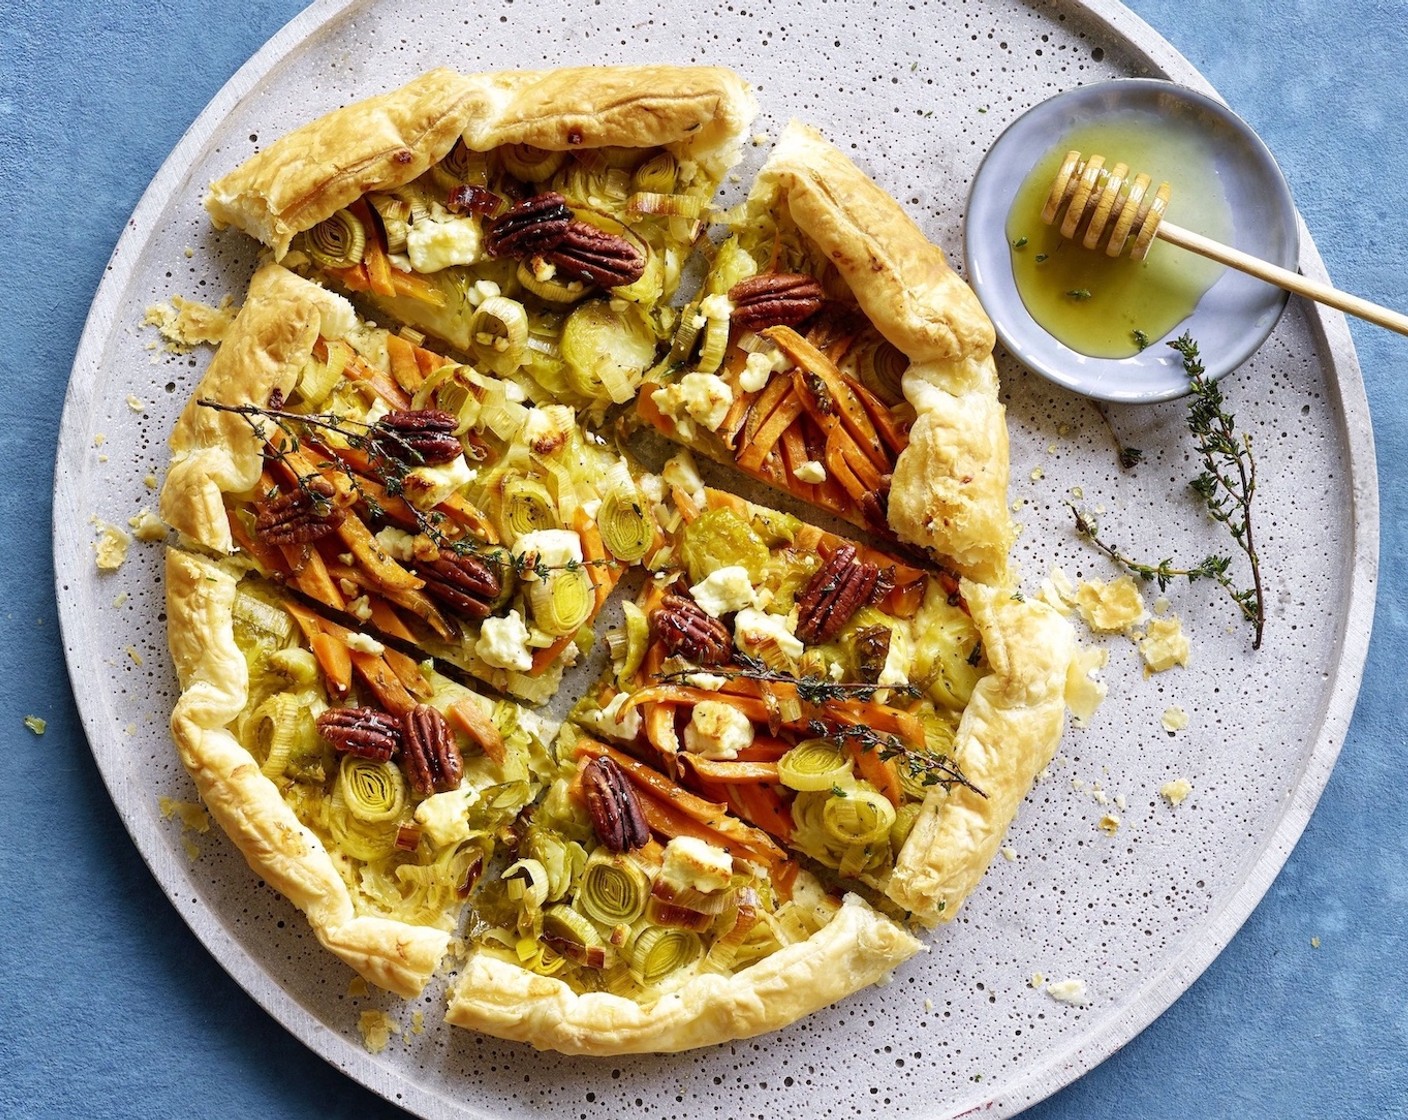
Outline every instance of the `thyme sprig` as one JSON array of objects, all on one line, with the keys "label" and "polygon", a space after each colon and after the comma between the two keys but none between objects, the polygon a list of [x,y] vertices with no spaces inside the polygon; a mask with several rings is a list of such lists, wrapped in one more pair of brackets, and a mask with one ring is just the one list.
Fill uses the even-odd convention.
[{"label": "thyme sprig", "polygon": [[[878,732],[867,726],[858,726],[824,718],[811,718],[805,726],[810,735],[839,742],[852,741],[864,750],[876,750],[883,760],[894,759],[909,769],[910,774],[924,785],[961,785],[986,798],[987,794],[968,780],[956,760],[912,748],[896,735]],[[873,683],[837,681],[813,676],[799,677],[771,669],[765,662],[751,655],[739,652],[734,655],[735,668],[688,669],[656,674],[655,679],[664,683],[689,683],[691,678],[705,673],[731,680],[742,679],[795,686],[800,701],[814,707],[823,708],[827,703],[851,699],[871,701],[882,687]],[[883,686],[884,690],[898,696],[915,699],[922,695],[921,689],[913,685]]]},{"label": "thyme sprig", "polygon": [[863,750],[875,750],[883,761],[894,760],[909,769],[909,774],[924,786],[943,785],[946,789],[958,784],[986,799],[986,793],[967,778],[958,763],[952,757],[914,750],[893,734],[878,732],[867,726],[841,724],[824,720],[812,720],[807,724],[809,733],[819,738],[853,742]]},{"label": "thyme sprig", "polygon": [[1223,524],[1249,563],[1253,586],[1242,589],[1229,574],[1232,562],[1229,556],[1211,554],[1192,567],[1177,567],[1171,558],[1154,564],[1134,560],[1100,538],[1097,524],[1091,516],[1067,502],[1075,517],[1077,532],[1122,567],[1140,579],[1156,581],[1161,590],[1180,577],[1188,580],[1211,579],[1224,589],[1253,628],[1253,651],[1261,647],[1265,622],[1265,605],[1259,558],[1254,541],[1251,505],[1256,491],[1256,467],[1250,434],[1238,432],[1217,383],[1207,379],[1196,342],[1187,333],[1167,344],[1179,354],[1190,381],[1191,395],[1186,422],[1202,461],[1202,471],[1190,484],[1214,521]]},{"label": "thyme sprig", "polygon": [[[289,465],[290,453],[301,450],[307,428],[334,432],[344,438],[350,447],[367,454],[370,466],[390,497],[403,497],[405,476],[411,468],[425,461],[408,440],[394,430],[346,417],[334,412],[307,414],[284,410],[276,397],[268,407],[251,404],[230,405],[206,399],[197,401],[200,406],[241,416],[273,460]],[[472,554],[500,565],[509,565],[520,578],[531,574],[544,581],[552,572],[613,564],[611,559],[570,560],[560,565],[547,565],[532,551],[516,556],[503,547],[467,537],[450,537],[443,531],[446,515],[436,510],[424,511],[407,499],[402,503],[415,522],[418,530],[440,550],[463,556]],[[343,475],[372,520],[386,519],[386,509],[364,489],[356,472],[338,458],[333,448],[331,460],[316,463],[316,467],[333,469]],[[309,483],[317,474],[307,476],[292,468],[297,485],[317,506],[327,504],[327,498],[310,488]],[[271,422],[288,437],[288,448],[280,448],[270,441],[265,422]],[[406,457],[386,452],[385,441],[395,445]]]},{"label": "thyme sprig", "polygon": [[760,659],[746,653],[736,652],[733,659],[737,668],[718,667],[678,670],[656,675],[656,679],[664,683],[689,683],[688,679],[704,673],[730,680],[742,679],[795,686],[798,697],[802,702],[816,706],[840,700],[853,699],[869,702],[882,689],[907,698],[916,699],[922,694],[916,686],[881,686],[873,683],[836,681],[818,676],[798,676],[774,670]]}]

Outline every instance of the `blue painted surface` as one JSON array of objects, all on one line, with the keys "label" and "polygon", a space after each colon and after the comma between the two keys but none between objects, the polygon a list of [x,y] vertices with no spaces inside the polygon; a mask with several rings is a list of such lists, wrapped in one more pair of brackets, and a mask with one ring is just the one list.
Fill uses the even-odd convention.
[{"label": "blue painted surface", "polygon": [[[108,799],[81,732],[58,645],[49,538],[53,456],[65,384],[85,315],[113,244],[146,184],[193,117],[239,65],[298,10],[296,0],[244,0],[237,18],[211,18],[212,4],[180,6],[161,0],[132,16],[103,3],[5,6],[0,56],[0,366],[7,422],[0,424],[3,632],[0,648],[0,854],[0,1117],[402,1115],[304,1049],[235,986],[190,933],[147,872]],[[1111,1060],[1030,1113],[1042,1120],[1081,1116],[1408,1116],[1408,923],[1404,910],[1408,855],[1402,704],[1408,649],[1408,580],[1402,569],[1408,513],[1408,341],[1355,323],[1353,329],[1373,411],[1381,480],[1384,569],[1373,644],[1355,722],[1320,805],[1285,869],[1232,945],[1165,1015]],[[1337,284],[1391,306],[1408,309],[1408,215],[1398,183],[1408,172],[1403,0],[1274,0],[1254,5],[1212,0],[1133,0],[1131,7],[1178,46],[1271,145]],[[31,711],[48,718],[48,733],[36,739],[20,722]]]}]

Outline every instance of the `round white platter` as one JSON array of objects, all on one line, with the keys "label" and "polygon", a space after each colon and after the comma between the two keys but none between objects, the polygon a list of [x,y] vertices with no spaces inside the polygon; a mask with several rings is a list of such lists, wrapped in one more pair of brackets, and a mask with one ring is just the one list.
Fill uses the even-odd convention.
[{"label": "round white platter", "polygon": [[[1022,809],[1001,857],[959,917],[885,987],[864,992],[778,1034],[678,1056],[568,1060],[444,1027],[440,986],[411,1007],[387,996],[349,994],[350,972],[321,951],[294,909],[256,880],[223,836],[189,834],[160,811],[158,798],[194,799],[165,729],[176,687],[165,651],[160,547],[138,543],[119,572],[100,575],[92,564],[95,526],[82,517],[56,516],[55,555],[66,655],[91,745],[119,813],[171,901],[230,974],[306,1045],[385,1097],[425,1117],[818,1116],[1013,1114],[1080,1075],[1145,1027],[1201,973],[1245,919],[1283,863],[1322,791],[1351,715],[1368,640],[1377,558],[1377,492],[1367,402],[1343,319],[1294,301],[1266,345],[1223,385],[1241,427],[1253,434],[1261,475],[1255,515],[1268,586],[1267,641],[1257,654],[1229,602],[1205,582],[1167,592],[1194,643],[1190,667],[1146,678],[1130,639],[1108,636],[1110,696],[1089,728],[1069,730],[1057,760]],[[274,37],[219,93],[158,173],[114,252],[79,348],[63,420],[54,506],[119,524],[154,501],[169,429],[210,354],[170,355],[141,324],[145,307],[176,294],[209,302],[242,294],[256,253],[238,234],[212,232],[199,204],[204,185],[283,131],[321,112],[445,63],[465,70],[657,60],[730,64],[753,82],[764,113],[756,130],[773,138],[792,115],[820,126],[889,189],[956,262],[967,186],[984,152],[1011,119],[1061,89],[1114,76],[1163,76],[1211,93],[1194,69],[1138,18],[1106,0],[977,0],[902,4],[775,2],[760,10],[664,4],[561,6],[531,0],[481,5],[330,1],[312,6]],[[999,357],[1011,431],[1017,555],[1030,594],[1054,562],[1075,577],[1112,577],[1110,565],[1074,537],[1067,500],[1099,512],[1102,531],[1122,547],[1192,560],[1229,547],[1200,513],[1185,484],[1197,470],[1178,402],[1108,412],[1122,439],[1147,455],[1135,472],[1120,470],[1108,430],[1094,407]],[[364,1049],[356,1020],[368,1008],[386,1009],[405,1029],[379,1054]],[[1084,979],[1090,1005],[1059,1004],[1030,980]],[[1192,782],[1192,796],[1172,810],[1157,789],[1177,776]],[[1166,733],[1159,720],[1173,706],[1190,713],[1187,730]],[[1322,276],[1318,254],[1302,230],[1302,270]],[[738,171],[745,184],[767,153],[761,143]],[[1108,812],[1121,818],[1113,836],[1098,826]]]}]

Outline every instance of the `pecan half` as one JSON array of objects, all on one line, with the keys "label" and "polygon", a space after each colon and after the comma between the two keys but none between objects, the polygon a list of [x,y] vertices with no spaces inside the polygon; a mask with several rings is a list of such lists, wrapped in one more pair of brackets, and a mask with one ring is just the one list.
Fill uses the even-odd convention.
[{"label": "pecan half", "polygon": [[402,762],[412,789],[422,797],[456,788],[459,784],[462,772],[462,759],[452,731],[444,716],[430,705],[421,703],[404,714],[402,727],[403,747]]},{"label": "pecan half", "polygon": [[647,258],[638,245],[623,237],[603,230],[584,221],[575,220],[570,223],[561,240],[551,249],[542,253],[545,259],[563,273],[608,289],[632,284],[644,274]]},{"label": "pecan half", "polygon": [[848,544],[837,548],[810,581],[798,600],[798,615],[797,636],[807,644],[822,644],[835,637],[859,608],[869,601],[879,579],[879,570],[875,565],[858,561],[855,547]]},{"label": "pecan half", "polygon": [[436,558],[418,561],[413,570],[425,583],[424,591],[462,618],[479,620],[489,617],[493,603],[499,598],[504,586],[500,566],[494,561],[473,553],[460,554],[450,551],[440,551]]},{"label": "pecan half", "polygon": [[730,321],[741,329],[756,331],[768,326],[782,325],[793,326],[802,322],[814,314],[822,307],[825,297],[821,285],[809,275],[792,273],[766,273],[740,282],[729,289],[728,298],[735,304]]},{"label": "pecan half", "polygon": [[435,409],[415,410],[394,410],[384,415],[372,426],[371,437],[383,453],[397,460],[415,465],[437,465],[450,462],[464,452],[459,439],[454,433],[459,421],[455,414]]},{"label": "pecan half", "polygon": [[344,520],[346,511],[334,503],[335,487],[325,479],[319,477],[301,478],[299,488],[276,495],[273,499],[257,503],[255,509],[255,531],[264,541],[275,545],[308,543],[319,539],[331,532]]},{"label": "pecan half", "polygon": [[650,622],[671,655],[681,656],[702,666],[718,666],[726,664],[731,659],[733,648],[732,638],[727,627],[719,620],[712,617],[692,600],[679,595],[667,594],[660,605],[651,615]]},{"label": "pecan half", "polygon": [[370,707],[328,708],[317,717],[316,724],[321,735],[337,750],[345,753],[383,761],[389,761],[402,746],[402,728],[400,720],[386,712]]},{"label": "pecan half", "polygon": [[531,197],[513,206],[490,224],[484,246],[490,257],[524,257],[550,249],[560,241],[572,222],[571,212],[562,196],[553,191]]},{"label": "pecan half", "polygon": [[610,757],[602,757],[588,761],[582,772],[582,787],[593,827],[603,844],[612,851],[618,853],[641,848],[649,841],[650,835],[639,800],[622,768]]}]

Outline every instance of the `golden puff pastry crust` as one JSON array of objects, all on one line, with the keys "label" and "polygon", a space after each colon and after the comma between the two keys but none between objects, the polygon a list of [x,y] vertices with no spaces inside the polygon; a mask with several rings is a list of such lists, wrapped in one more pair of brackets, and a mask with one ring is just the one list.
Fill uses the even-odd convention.
[{"label": "golden puff pastry crust", "polygon": [[318,837],[302,824],[252,756],[228,729],[247,703],[247,665],[234,639],[232,616],[236,579],[214,562],[176,549],[168,549],[166,567],[168,642],[182,691],[171,717],[172,732],[183,763],[192,776],[209,811],[258,874],[304,913],[319,942],[367,980],[406,998],[420,994],[446,952],[449,936],[445,931],[355,913],[353,901],[333,859]]},{"label": "golden puff pastry crust", "polygon": [[771,208],[784,206],[797,227],[816,244],[851,290],[865,314],[886,339],[911,360],[903,390],[918,412],[907,449],[900,454],[891,486],[887,520],[899,537],[946,558],[961,574],[992,584],[1008,580],[1007,558],[1014,535],[1007,508],[1008,452],[1005,411],[998,401],[996,371],[991,356],[995,331],[974,294],[902,208],[838,149],[810,127],[794,122],[785,130],[750,196]]},{"label": "golden puff pastry crust", "polygon": [[932,790],[928,795],[885,888],[887,895],[928,926],[952,919],[993,860],[1021,801],[1054,755],[1063,730],[1068,688],[1077,686],[1071,670],[1076,661],[1076,645],[1071,625],[1047,604],[1022,600],[1009,591],[964,580],[960,589],[980,635],[991,672],[977,683],[955,736],[953,756],[967,778],[982,794],[961,786]]},{"label": "golden puff pastry crust", "polygon": [[338,338],[352,328],[356,318],[348,301],[275,265],[266,265],[253,276],[246,300],[197,389],[179,417],[169,441],[173,457],[160,498],[160,517],[192,543],[224,554],[234,550],[222,495],[246,492],[256,485],[262,469],[262,444],[243,416],[199,406],[200,399],[228,405],[267,404],[271,391],[290,392],[318,337]]},{"label": "golden puff pastry crust", "polygon": [[718,179],[732,162],[757,107],[746,85],[737,75],[723,68],[646,65],[462,75],[444,68],[424,74],[401,88],[340,108],[287,134],[212,185],[204,204],[218,227],[233,225],[261,240],[281,259],[293,238],[368,192],[389,190],[410,182],[447,155],[461,137],[469,149],[483,152],[505,144],[527,144],[554,151],[606,146],[665,147],[679,158],[699,161]]},{"label": "golden puff pastry crust", "polygon": [[604,992],[577,994],[560,980],[534,974],[490,953],[477,952],[463,965],[445,1018],[453,1024],[564,1053],[602,1056],[646,1052],[671,1052],[727,1042],[779,1029],[881,979],[923,947],[908,932],[854,895],[848,895],[832,920],[807,940],[784,948],[735,975],[698,974],[655,1002],[643,1004]]}]

